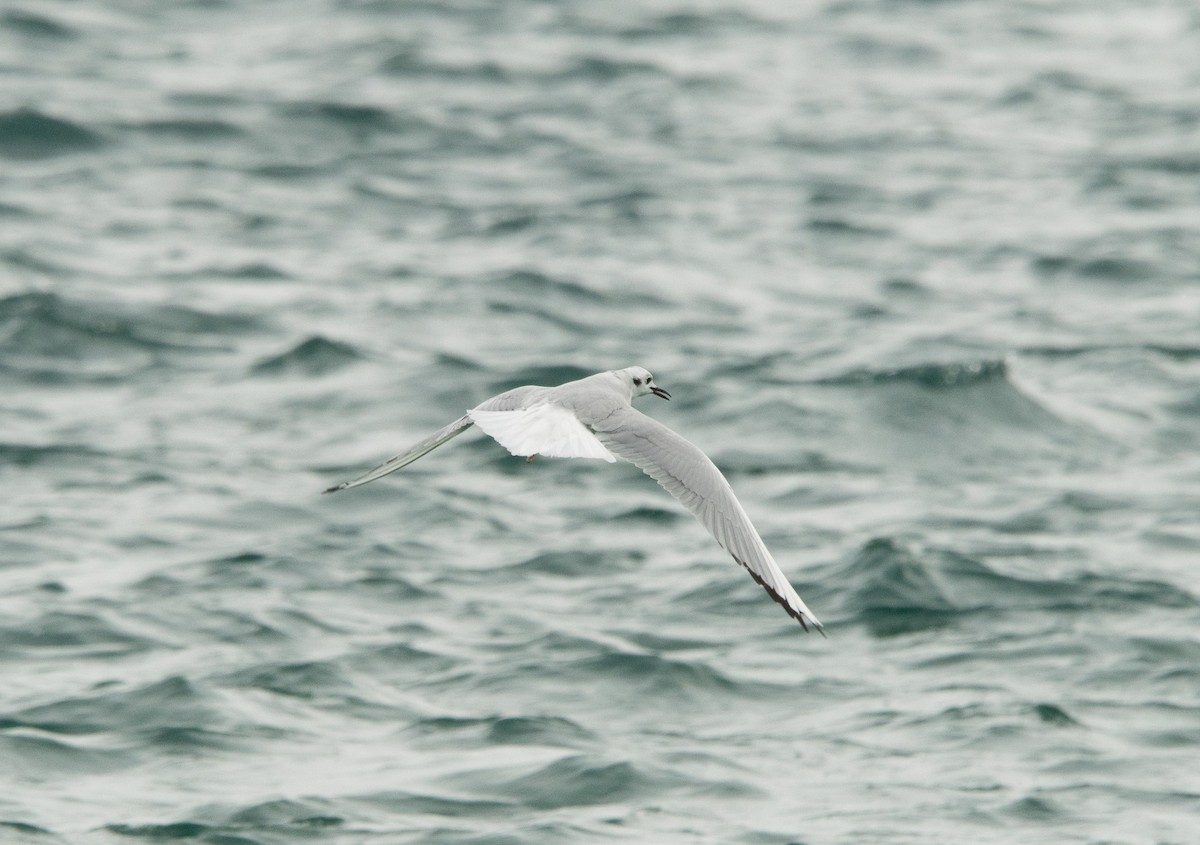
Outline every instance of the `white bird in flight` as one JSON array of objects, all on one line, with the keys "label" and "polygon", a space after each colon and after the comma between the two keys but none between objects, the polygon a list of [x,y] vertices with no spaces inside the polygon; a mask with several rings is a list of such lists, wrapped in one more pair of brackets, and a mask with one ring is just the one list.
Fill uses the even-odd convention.
[{"label": "white bird in flight", "polygon": [[699,448],[657,421],[632,408],[631,400],[650,394],[669,400],[671,394],[655,384],[653,377],[644,367],[634,367],[600,373],[554,387],[521,386],[490,398],[444,428],[354,480],[328,488],[326,494],[366,484],[402,468],[455,437],[474,423],[513,454],[532,460],[535,456],[596,458],[615,463],[618,456],[636,465],[687,507],[726,551],[807,631],[810,624],[823,634],[823,627],[783,575],[722,473]]}]

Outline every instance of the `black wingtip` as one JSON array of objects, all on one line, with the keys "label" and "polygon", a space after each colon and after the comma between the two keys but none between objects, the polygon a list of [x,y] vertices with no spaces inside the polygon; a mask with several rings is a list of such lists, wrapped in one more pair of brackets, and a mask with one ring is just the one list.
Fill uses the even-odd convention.
[{"label": "black wingtip", "polygon": [[[813,631],[821,635],[822,639],[828,639],[824,626],[814,620],[810,617],[807,617],[803,614],[793,612],[791,608],[784,602],[780,599],[776,598],[777,602],[784,606],[788,613],[800,623],[805,632],[811,633]],[[768,589],[774,599],[774,592]]]},{"label": "black wingtip", "polygon": [[337,492],[345,488],[347,485],[346,483],[343,483],[333,486],[322,491],[322,495]]},{"label": "black wingtip", "polygon": [[[796,619],[801,625],[805,632],[810,633],[813,631],[821,635],[822,638],[828,639],[824,626],[801,613],[793,612],[791,608],[784,602],[780,599],[776,597],[776,601],[782,605],[792,618]],[[775,598],[775,593],[768,588],[768,592]]]},{"label": "black wingtip", "polygon": [[797,620],[805,632],[811,632],[809,624],[824,638],[828,639],[823,626],[814,620],[806,618],[804,614],[792,608],[783,597],[752,569],[735,555],[731,555],[735,561],[745,569],[755,582],[762,586],[771,598],[783,608],[788,615]]}]

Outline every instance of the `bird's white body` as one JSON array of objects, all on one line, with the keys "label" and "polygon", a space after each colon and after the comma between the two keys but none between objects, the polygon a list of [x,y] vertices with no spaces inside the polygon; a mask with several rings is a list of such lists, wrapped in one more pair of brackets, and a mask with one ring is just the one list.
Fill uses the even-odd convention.
[{"label": "bird's white body", "polygon": [[515,388],[488,399],[448,426],[357,479],[328,489],[329,493],[367,483],[407,465],[475,424],[515,455],[593,458],[614,462],[619,457],[640,467],[691,511],[715,538],[787,612],[807,629],[809,623],[820,631],[823,627],[786,580],[721,472],[701,450],[662,424],[632,408],[632,399],[651,393],[669,399],[669,393],[653,384],[652,374],[639,366],[608,371],[553,387],[527,386]]}]

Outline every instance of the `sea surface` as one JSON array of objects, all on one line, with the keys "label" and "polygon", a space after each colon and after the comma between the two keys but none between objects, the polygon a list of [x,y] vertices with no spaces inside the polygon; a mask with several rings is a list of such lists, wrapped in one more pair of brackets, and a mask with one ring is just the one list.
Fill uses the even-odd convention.
[{"label": "sea surface", "polygon": [[[1200,7],[1189,0],[847,0],[664,2],[281,0],[6,0],[0,7],[0,844],[365,845],[647,843],[670,845],[947,845],[1003,843],[1186,845],[1200,841]],[[629,464],[516,458],[475,430],[384,481],[329,497],[319,491],[368,469],[497,392],[636,364],[674,394],[639,406],[711,454],[829,638],[803,633],[666,492]]]}]

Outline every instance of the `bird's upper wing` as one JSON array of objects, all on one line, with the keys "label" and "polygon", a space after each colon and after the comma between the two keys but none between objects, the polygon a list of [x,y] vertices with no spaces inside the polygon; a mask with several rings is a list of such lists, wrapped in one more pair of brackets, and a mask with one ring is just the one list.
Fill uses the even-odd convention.
[{"label": "bird's upper wing", "polygon": [[712,535],[791,616],[807,629],[810,623],[823,633],[821,624],[799,597],[777,565],[721,472],[700,449],[664,425],[628,406],[592,426],[596,438],[611,452],[633,463],[653,478],[692,512]]},{"label": "bird's upper wing", "polygon": [[467,417],[514,455],[529,456],[539,454],[549,457],[577,457],[601,459],[614,463],[616,459],[587,427],[580,422],[572,411],[558,405],[544,402],[516,410],[482,410],[477,408],[469,412]]}]

